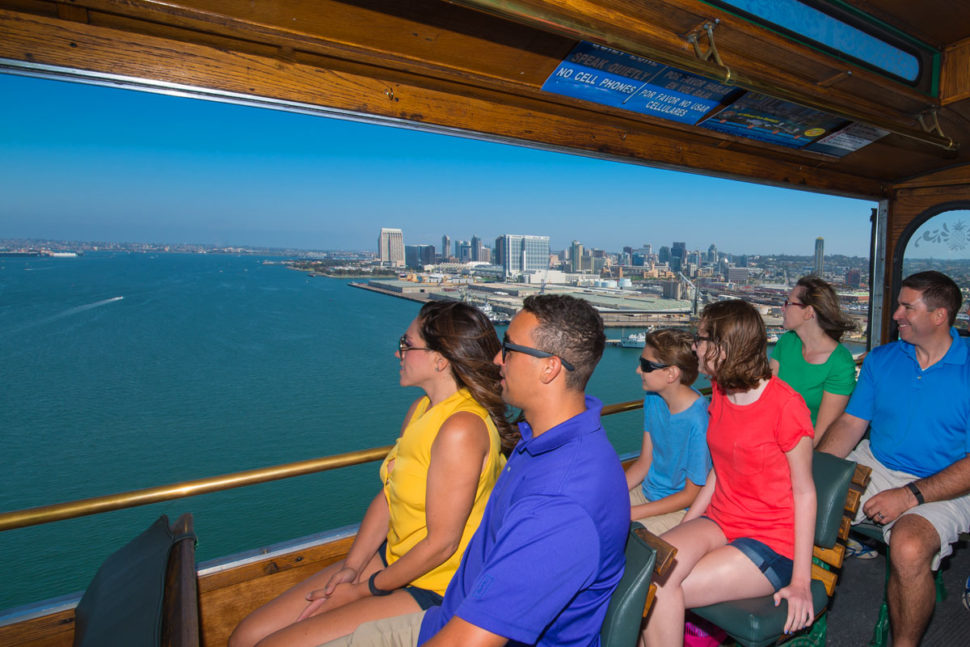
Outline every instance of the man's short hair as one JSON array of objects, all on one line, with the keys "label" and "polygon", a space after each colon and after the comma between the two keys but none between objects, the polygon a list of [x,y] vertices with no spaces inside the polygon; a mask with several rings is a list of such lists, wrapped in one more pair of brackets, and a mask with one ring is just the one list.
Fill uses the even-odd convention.
[{"label": "man's short hair", "polygon": [[573,365],[575,370],[566,372],[566,385],[573,390],[584,390],[605,348],[605,335],[602,319],[596,309],[585,300],[565,295],[531,295],[523,301],[523,309],[536,317],[539,323],[533,334],[534,342],[539,349],[556,355]]},{"label": "man's short hair", "polygon": [[949,276],[937,271],[930,270],[913,274],[905,278],[901,283],[901,287],[906,287],[921,292],[922,299],[930,311],[941,307],[946,309],[950,326],[952,327],[961,308],[963,300],[962,294],[956,283]]}]

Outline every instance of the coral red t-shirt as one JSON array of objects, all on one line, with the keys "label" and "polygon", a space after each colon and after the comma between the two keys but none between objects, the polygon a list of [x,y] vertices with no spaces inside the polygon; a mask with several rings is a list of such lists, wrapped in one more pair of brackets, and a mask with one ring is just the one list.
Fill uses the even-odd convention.
[{"label": "coral red t-shirt", "polygon": [[794,504],[790,470],[786,453],[794,448],[802,437],[814,437],[809,411],[803,398],[788,385],[776,377],[772,377],[757,401],[747,405],[733,405],[715,383],[709,413],[708,443],[716,476],[715,489],[706,515],[716,522],[729,541],[744,536],[763,542],[779,554],[792,559],[794,551]]}]

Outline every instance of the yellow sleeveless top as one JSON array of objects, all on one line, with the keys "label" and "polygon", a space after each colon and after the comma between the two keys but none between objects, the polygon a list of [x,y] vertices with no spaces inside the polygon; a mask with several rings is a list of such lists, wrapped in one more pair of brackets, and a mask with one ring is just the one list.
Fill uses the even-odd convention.
[{"label": "yellow sleeveless top", "polygon": [[[380,470],[390,514],[386,556],[388,564],[394,563],[427,535],[426,508],[427,479],[432,445],[442,424],[455,413],[467,411],[479,416],[485,423],[491,439],[485,466],[480,475],[474,503],[465,526],[458,549],[447,561],[413,581],[411,585],[434,591],[443,596],[450,580],[457,568],[466,546],[479,525],[490,493],[506,462],[502,454],[499,434],[486,409],[476,402],[467,389],[463,388],[429,410],[429,400],[426,396],[421,399],[403,433],[385,459]],[[387,467],[394,463],[389,475]]]}]

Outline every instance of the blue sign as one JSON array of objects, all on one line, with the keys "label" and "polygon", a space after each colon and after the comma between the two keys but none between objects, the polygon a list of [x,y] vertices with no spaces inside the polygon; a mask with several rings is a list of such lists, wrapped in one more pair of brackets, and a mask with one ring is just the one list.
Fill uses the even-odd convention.
[{"label": "blue sign", "polygon": [[813,109],[764,95],[749,92],[724,109],[708,118],[701,126],[719,132],[794,148],[803,148],[829,132],[846,124],[845,119]]},{"label": "blue sign", "polygon": [[544,83],[542,90],[600,104],[693,125],[736,89],[638,56],[592,43],[580,42]]}]

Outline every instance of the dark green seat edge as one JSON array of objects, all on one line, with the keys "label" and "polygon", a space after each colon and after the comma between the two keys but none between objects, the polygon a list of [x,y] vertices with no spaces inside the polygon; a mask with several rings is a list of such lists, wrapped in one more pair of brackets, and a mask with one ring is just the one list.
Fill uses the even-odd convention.
[{"label": "dark green seat edge", "polygon": [[639,523],[633,523],[628,536],[625,551],[626,564],[623,576],[611,598],[600,634],[601,647],[635,647],[639,635],[645,603],[656,561],[656,551],[634,533],[634,528],[642,527]]},{"label": "dark green seat edge", "polygon": [[[692,609],[695,614],[722,628],[735,640],[746,647],[760,647],[773,644],[782,637],[787,611],[787,601],[775,608],[771,595],[766,597],[726,602]],[[815,535],[815,544],[824,548],[832,548],[836,543],[848,492],[857,463],[815,451],[813,457],[813,478],[816,486],[817,508]],[[829,601],[823,584],[819,581],[812,580],[812,596],[817,615],[827,607]]]},{"label": "dark green seat edge", "polygon": [[[193,532],[191,514],[185,514],[170,528],[167,515],[162,515],[143,532],[112,554],[101,564],[75,610],[74,647],[104,647],[140,645],[198,645],[198,599],[194,561],[195,536]],[[166,626],[165,615],[182,618],[194,623],[195,636],[186,643],[178,638],[183,632],[180,628]],[[167,615],[166,599],[184,604],[186,610]],[[168,590],[177,584],[178,593]],[[192,563],[190,568],[183,567],[187,560]],[[178,555],[177,559],[170,560],[170,555]],[[173,570],[178,563],[178,571]]]}]

